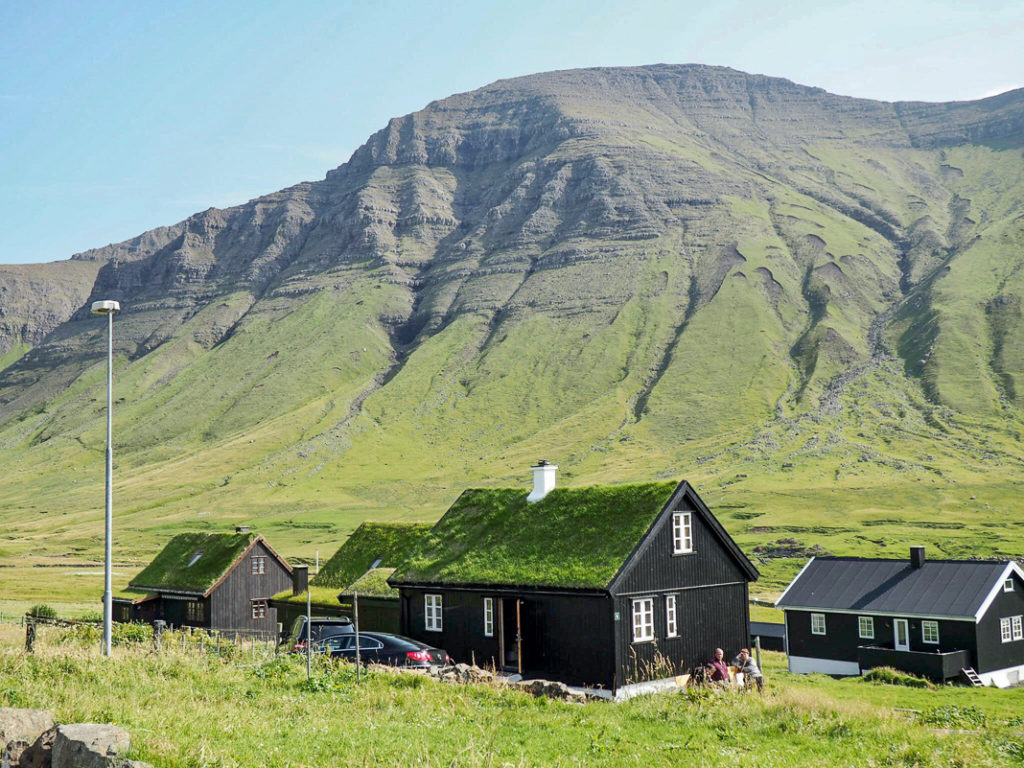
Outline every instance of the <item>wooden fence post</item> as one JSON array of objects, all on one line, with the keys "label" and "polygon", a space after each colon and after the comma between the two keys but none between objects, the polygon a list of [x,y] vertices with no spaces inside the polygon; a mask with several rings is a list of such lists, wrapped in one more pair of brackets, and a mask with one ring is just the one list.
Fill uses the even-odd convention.
[{"label": "wooden fence post", "polygon": [[25,620],[26,635],[25,646],[26,652],[32,653],[34,649],[34,645],[36,638],[36,625],[34,620]]}]

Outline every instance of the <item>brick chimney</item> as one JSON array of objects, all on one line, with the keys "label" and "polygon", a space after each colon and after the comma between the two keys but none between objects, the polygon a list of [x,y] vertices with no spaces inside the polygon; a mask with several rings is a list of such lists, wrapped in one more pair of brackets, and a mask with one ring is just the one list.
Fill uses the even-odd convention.
[{"label": "brick chimney", "polygon": [[537,465],[532,467],[534,484],[533,489],[527,497],[527,502],[535,502],[541,500],[555,487],[556,479],[557,466],[548,464],[547,460],[540,460]]},{"label": "brick chimney", "polygon": [[910,549],[910,561],[913,568],[921,568],[925,563],[925,546],[912,546]]}]

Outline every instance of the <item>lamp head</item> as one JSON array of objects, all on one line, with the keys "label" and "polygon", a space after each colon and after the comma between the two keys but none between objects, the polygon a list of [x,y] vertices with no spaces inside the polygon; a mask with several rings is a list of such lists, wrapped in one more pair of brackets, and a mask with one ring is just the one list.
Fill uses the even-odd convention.
[{"label": "lamp head", "polygon": [[120,306],[119,302],[111,300],[94,301],[91,308],[91,312],[95,314],[105,315],[113,313],[120,310]]}]

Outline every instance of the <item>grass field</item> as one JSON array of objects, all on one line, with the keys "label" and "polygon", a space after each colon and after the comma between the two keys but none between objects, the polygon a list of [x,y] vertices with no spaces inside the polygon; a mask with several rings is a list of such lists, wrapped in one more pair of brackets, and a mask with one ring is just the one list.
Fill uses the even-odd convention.
[{"label": "grass field", "polygon": [[127,727],[132,735],[133,755],[162,768],[196,768],[269,765],[284,768],[362,765],[481,766],[825,766],[959,766],[975,768],[1024,764],[1024,690],[945,688],[930,690],[785,673],[781,654],[766,654],[767,687],[764,694],[671,694],[638,698],[625,703],[568,704],[486,686],[452,686],[413,676],[374,671],[358,684],[351,666],[318,665],[307,684],[303,661],[247,649],[224,657],[180,649],[173,635],[159,654],[142,647],[116,647],[112,659],[99,659],[95,645],[59,644],[60,629],[44,628],[35,655],[24,654],[20,628],[0,626],[0,706],[54,708],[59,722],[110,722]]}]

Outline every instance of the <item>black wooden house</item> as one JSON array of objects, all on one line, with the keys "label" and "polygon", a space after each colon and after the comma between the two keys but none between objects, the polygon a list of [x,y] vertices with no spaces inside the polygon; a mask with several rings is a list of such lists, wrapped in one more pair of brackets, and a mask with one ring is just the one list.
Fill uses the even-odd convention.
[{"label": "black wooden house", "polygon": [[269,603],[269,598],[291,582],[291,567],[259,536],[242,527],[232,534],[186,533],[175,536],[144,570],[131,580],[128,589],[114,598],[114,619],[118,621],[164,621],[171,626],[185,626],[230,631],[276,634],[277,613]]},{"label": "black wooden house", "polygon": [[615,690],[632,683],[671,676],[709,660],[717,646],[732,655],[749,642],[748,585],[759,574],[687,482],[554,489],[554,466],[535,466],[535,488],[529,497],[520,489],[466,489],[425,538],[422,546],[388,579],[401,593],[401,633],[445,649],[454,659],[538,677]]},{"label": "black wooden house", "polygon": [[1024,573],[1015,562],[926,560],[923,547],[912,547],[910,560],[827,557],[811,558],[775,604],[784,611],[790,672],[804,673],[817,672],[833,675],[857,675],[873,667],[888,666],[941,681],[974,673],[984,683],[1004,687],[1024,681]]}]

